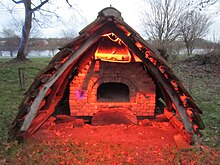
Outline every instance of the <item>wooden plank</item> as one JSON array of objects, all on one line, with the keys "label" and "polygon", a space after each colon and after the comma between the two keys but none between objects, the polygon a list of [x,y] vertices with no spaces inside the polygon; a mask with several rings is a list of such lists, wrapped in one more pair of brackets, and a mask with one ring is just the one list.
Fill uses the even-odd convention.
[{"label": "wooden plank", "polygon": [[[68,82],[69,77],[68,76],[71,71],[71,70],[73,66],[70,65],[66,70],[53,85],[50,89],[50,91],[52,87],[52,91],[50,94],[47,99],[46,105],[45,105],[43,110],[42,111],[39,106],[39,109],[39,110],[37,114],[37,117],[34,118],[31,125],[30,126],[26,135],[29,136],[31,135],[42,126],[45,121],[52,115],[54,111],[56,106],[61,99],[63,95],[64,91],[65,90],[62,90],[61,94],[58,97],[57,95],[60,89],[63,89],[65,88],[62,88],[63,84],[67,84],[65,83]],[[44,98],[41,103],[46,100]],[[76,64],[73,61],[72,65]]]},{"label": "wooden plank", "polygon": [[30,108],[30,110],[26,116],[22,126],[21,125],[20,131],[27,131],[36,115],[40,104],[50,87],[51,87],[62,74],[66,69],[67,67],[71,65],[71,63],[78,59],[80,56],[81,55],[93,45],[101,36],[104,32],[106,27],[104,26],[95,33],[91,35],[89,39],[77,50],[72,54],[69,58],[60,68],[60,69],[55,72],[49,79],[46,84],[44,84],[38,95],[33,102]]},{"label": "wooden plank", "polygon": [[192,138],[191,136],[187,136],[186,132],[185,132],[183,123],[177,119],[175,115],[170,112],[165,108],[164,110],[164,114],[169,121],[173,126],[181,135],[188,143],[189,144],[193,141],[191,140]]},{"label": "wooden plank", "polygon": [[[132,33],[132,36],[133,40],[137,41],[144,45],[147,48],[154,53],[154,58],[160,62],[161,64],[166,65],[166,69],[172,78],[172,79],[177,80],[178,80],[177,83],[179,87],[179,91],[180,90],[187,96],[191,97],[189,93],[188,92],[179,81],[177,77],[171,72],[169,67],[167,67],[168,65],[166,61],[161,57],[158,51],[147,42],[133,29],[128,25],[121,20],[115,19],[116,24],[119,29],[124,30],[122,27],[126,27],[126,31],[128,28],[128,31]],[[201,115],[202,113],[202,111],[198,108],[197,105],[193,102],[194,105],[192,106],[196,106],[197,108],[194,109],[195,113],[195,116],[198,111]],[[202,129],[204,129],[204,124],[201,119],[200,121],[199,119],[198,124],[198,125],[202,125],[199,127]]]},{"label": "wooden plank", "polygon": [[[61,99],[59,98],[55,98],[53,103],[52,106],[49,107],[49,109],[43,110],[33,121],[27,132],[28,137],[29,136],[33,134],[46,120],[50,117],[53,112],[55,107],[59,101]],[[40,112],[39,110],[38,114]]]}]

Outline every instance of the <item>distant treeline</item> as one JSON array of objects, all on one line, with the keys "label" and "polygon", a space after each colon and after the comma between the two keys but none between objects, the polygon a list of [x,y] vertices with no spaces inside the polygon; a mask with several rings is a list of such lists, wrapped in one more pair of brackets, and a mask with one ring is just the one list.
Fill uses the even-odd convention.
[{"label": "distant treeline", "polygon": [[[61,48],[72,41],[74,39],[68,38],[31,38],[29,42],[29,51],[32,50],[36,50],[41,51],[45,50],[54,51],[58,49],[59,48]],[[12,53],[13,52],[17,50],[19,43],[20,38],[0,38],[0,51],[8,51]],[[202,49],[208,52],[220,47],[220,43],[215,43],[202,39],[197,39],[195,42],[195,48],[198,49]],[[182,54],[182,51],[185,50],[185,46],[183,41],[178,41],[178,40],[173,42],[169,49],[169,53],[172,54]],[[153,45],[155,41],[151,40],[147,41]]]},{"label": "distant treeline", "polygon": [[[64,46],[70,42],[71,42],[71,39],[67,38],[31,38],[29,42],[29,50],[40,50],[38,51],[47,50],[51,50],[51,51],[55,50]],[[18,49],[19,43],[20,38],[0,38],[0,51],[16,51]]]}]

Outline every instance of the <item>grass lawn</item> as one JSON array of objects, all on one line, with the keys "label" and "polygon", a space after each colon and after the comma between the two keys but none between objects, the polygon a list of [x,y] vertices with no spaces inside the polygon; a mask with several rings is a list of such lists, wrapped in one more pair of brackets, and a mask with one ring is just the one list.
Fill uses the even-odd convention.
[{"label": "grass lawn", "polygon": [[2,145],[1,141],[2,143],[6,142],[7,138],[7,133],[11,123],[18,111],[18,107],[25,92],[25,90],[20,91],[20,87],[18,75],[18,69],[20,68],[24,68],[25,76],[25,89],[28,89],[29,86],[33,81],[38,72],[48,64],[50,60],[49,58],[35,58],[31,59],[31,62],[18,64],[19,63],[9,63],[10,59],[0,58],[0,111],[0,132],[1,130],[0,139],[1,147]]},{"label": "grass lawn", "polygon": [[195,100],[200,109],[204,112],[201,116],[204,122],[206,127],[203,132],[204,136],[203,139],[204,143],[212,147],[216,147],[216,148],[220,149],[220,101],[219,103],[220,97],[220,55],[214,55],[212,56],[196,56],[184,61],[175,62],[171,65],[178,78],[182,80],[182,82],[186,88]]},{"label": "grass lawn", "polygon": [[[148,150],[140,153],[135,152],[130,148],[124,148],[124,146],[99,144],[92,147],[83,142],[78,143],[69,141],[63,144],[58,141],[53,142],[51,146],[49,142],[40,145],[30,142],[31,143],[18,144],[15,142],[7,142],[7,133],[11,123],[18,111],[18,107],[25,92],[20,90],[18,75],[18,68],[23,67],[25,72],[25,87],[27,90],[37,73],[49,63],[50,59],[48,58],[34,58],[29,62],[20,64],[18,63],[10,63],[8,59],[0,59],[0,164],[69,164],[73,163],[78,164],[86,164],[91,157],[93,158],[93,162],[90,164],[110,164],[123,160],[123,164],[139,164],[136,162],[141,162],[141,159],[150,156],[157,158],[165,164],[215,164],[219,163],[220,139],[219,135],[220,133],[220,102],[219,104],[220,96],[220,77],[219,73],[215,71],[215,63],[209,63],[202,65],[198,65],[185,61],[181,61],[173,63],[171,65],[175,73],[180,77],[184,84],[189,90],[195,100],[204,113],[202,118],[207,128],[203,132],[204,136],[203,141],[209,147],[205,147],[203,151],[197,150],[186,152],[181,152],[174,149],[166,148],[162,148],[161,151],[162,155],[151,155],[157,152],[149,145]],[[105,155],[102,160],[100,155],[93,155],[94,151],[101,154],[108,150],[111,150],[111,155]],[[66,155],[66,159],[64,161],[62,155]],[[103,152],[103,148],[106,150]]]}]

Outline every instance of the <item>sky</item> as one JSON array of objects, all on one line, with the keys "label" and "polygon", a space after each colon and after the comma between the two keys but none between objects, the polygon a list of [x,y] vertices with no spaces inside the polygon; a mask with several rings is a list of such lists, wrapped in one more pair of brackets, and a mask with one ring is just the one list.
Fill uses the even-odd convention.
[{"label": "sky", "polygon": [[[139,17],[140,13],[138,12],[140,8],[142,0],[137,1],[137,0],[86,0],[81,0],[77,2],[74,3],[74,1],[75,0],[69,1],[72,5],[73,3],[73,8],[75,8],[75,10],[72,9],[65,5],[66,11],[67,12],[63,12],[62,16],[63,16],[65,24],[67,24],[72,21],[72,24],[74,24],[74,21],[79,23],[77,26],[77,30],[79,31],[82,29],[87,25],[96,19],[98,15],[98,12],[102,10],[103,8],[111,6],[114,7],[122,13],[122,17],[124,18],[125,22],[136,29],[140,29],[139,24]],[[74,15],[73,17],[66,17],[67,13]],[[73,19],[76,17],[76,20]]]},{"label": "sky", "polygon": [[[62,36],[64,30],[74,29],[77,33],[87,25],[96,19],[98,12],[102,10],[102,9],[111,5],[117,9],[121,12],[125,22],[127,23],[143,36],[143,32],[142,32],[140,23],[141,11],[145,8],[150,8],[144,0],[69,0],[69,2],[74,7],[70,8],[64,0],[53,0],[54,5],[45,5],[43,9],[47,9],[49,8],[56,9],[56,13],[58,14],[60,19],[58,21],[55,17],[51,18],[50,23],[45,26],[41,28],[43,32],[41,37],[53,38]],[[13,9],[13,15],[16,19],[20,19],[24,17],[23,5],[16,5],[12,2],[8,2],[11,0],[1,0],[8,8]],[[5,19],[1,19],[0,28],[0,32],[4,28],[8,26],[11,19],[11,15],[6,9],[5,11],[5,6],[0,6],[0,17]],[[213,18],[213,23],[210,30],[210,35],[206,38],[211,39],[213,33],[215,32],[216,35],[220,36],[219,32],[220,26],[220,13]],[[205,12],[213,12],[212,16],[216,9],[211,8],[207,8]],[[49,20],[42,20],[46,22]],[[35,16],[38,17],[39,15]]]}]

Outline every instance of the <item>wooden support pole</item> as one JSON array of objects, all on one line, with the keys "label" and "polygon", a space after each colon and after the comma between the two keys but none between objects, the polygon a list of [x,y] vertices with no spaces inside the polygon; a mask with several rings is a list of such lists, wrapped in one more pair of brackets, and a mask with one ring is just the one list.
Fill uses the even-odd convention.
[{"label": "wooden support pole", "polygon": [[26,68],[20,67],[22,68],[18,68],[18,72],[19,82],[21,92],[23,90],[25,90],[25,82],[24,69]]}]

